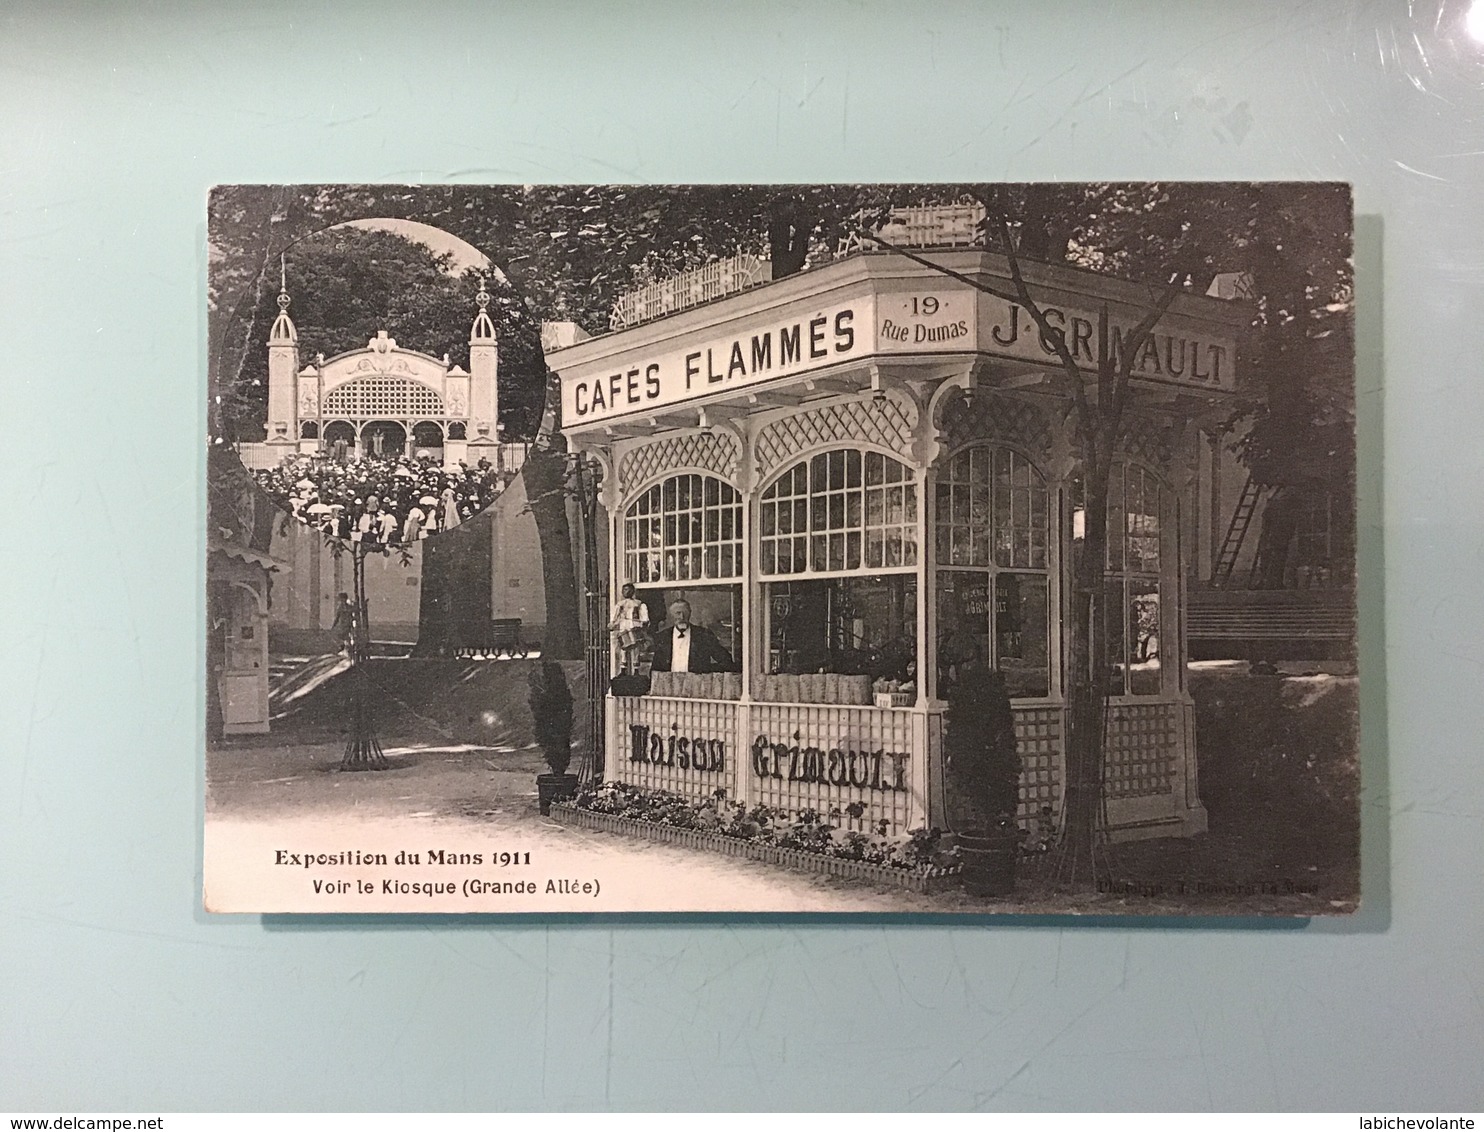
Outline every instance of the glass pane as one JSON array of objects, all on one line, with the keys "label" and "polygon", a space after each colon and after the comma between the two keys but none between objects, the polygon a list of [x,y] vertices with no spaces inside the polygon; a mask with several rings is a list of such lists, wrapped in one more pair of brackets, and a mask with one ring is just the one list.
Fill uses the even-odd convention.
[{"label": "glass pane", "polygon": [[1121,579],[1108,579],[1105,585],[1104,612],[1105,638],[1107,642],[1107,654],[1109,666],[1109,695],[1122,695],[1125,691],[1125,675],[1127,655],[1124,634],[1124,591]]},{"label": "glass pane", "polygon": [[996,577],[995,626],[996,657],[1012,698],[1043,697],[1050,693],[1050,674],[1048,640],[1047,580],[1044,575],[1004,573]]},{"label": "glass pane", "polygon": [[892,567],[904,565],[901,535],[899,529],[889,528],[886,533],[886,553],[885,566]]},{"label": "glass pane", "polygon": [[1129,693],[1136,695],[1157,695],[1161,689],[1161,671],[1160,604],[1157,581],[1133,580],[1128,586],[1129,598],[1128,620],[1129,632]]},{"label": "glass pane", "polygon": [[826,453],[816,457],[811,461],[808,480],[800,483],[800,493],[806,495],[811,492],[820,492],[828,490],[831,466],[831,454]]},{"label": "glass pane", "polygon": [[967,513],[964,518],[977,527],[987,528],[990,521],[990,505],[991,493],[988,483],[976,483],[962,493],[967,504]]},{"label": "glass pane", "polygon": [[938,572],[938,693],[941,698],[949,695],[963,667],[976,659],[989,663],[990,655],[989,576],[987,572],[944,570]]},{"label": "glass pane", "polygon": [[952,532],[952,549],[946,563],[952,565],[973,565],[968,531],[962,527],[953,527]]},{"label": "glass pane", "polygon": [[769,584],[764,589],[769,616],[769,667],[775,673],[865,676],[867,681],[810,682],[805,694],[815,701],[861,703],[869,696],[870,680],[884,679],[906,684],[916,678],[916,579],[908,574],[879,577],[852,577]]}]

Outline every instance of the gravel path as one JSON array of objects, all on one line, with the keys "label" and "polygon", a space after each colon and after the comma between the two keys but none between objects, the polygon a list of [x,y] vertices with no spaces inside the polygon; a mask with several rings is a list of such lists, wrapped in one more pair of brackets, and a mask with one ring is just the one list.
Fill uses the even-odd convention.
[{"label": "gravel path", "polygon": [[[953,901],[633,838],[560,825],[538,814],[533,777],[542,766],[529,749],[386,744],[394,769],[379,773],[338,773],[339,747],[330,743],[298,748],[237,746],[209,754],[205,844],[206,908],[218,912],[870,912],[951,911]],[[429,856],[436,850],[448,855],[478,855],[481,864],[432,864]],[[386,863],[354,864],[357,851],[365,862],[382,853]],[[501,854],[519,854],[519,864],[500,865]],[[325,855],[310,866],[290,861]],[[433,892],[400,886],[433,886]]]}]

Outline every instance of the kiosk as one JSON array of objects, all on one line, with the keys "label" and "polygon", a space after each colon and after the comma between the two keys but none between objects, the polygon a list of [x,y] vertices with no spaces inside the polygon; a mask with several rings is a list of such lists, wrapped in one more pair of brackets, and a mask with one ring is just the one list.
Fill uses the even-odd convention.
[{"label": "kiosk", "polygon": [[[973,247],[916,254],[860,250],[782,280],[756,283],[697,303],[657,304],[650,320],[615,319],[617,330],[549,353],[562,385],[563,430],[570,444],[602,465],[612,597],[630,581],[657,617],[678,596],[733,656],[735,673],[657,674],[651,694],[608,698],[605,776],[637,785],[830,814],[897,832],[945,823],[942,747],[946,693],[958,665],[977,653],[1007,676],[1023,764],[1022,815],[1061,809],[1067,680],[1061,619],[1069,588],[1071,551],[1082,530],[1075,445],[1051,355],[1024,310],[945,275],[920,259],[1010,290],[1007,259]],[[1136,362],[1110,500],[1109,613],[1114,687],[1108,708],[1105,794],[1109,828],[1120,838],[1192,834],[1206,828],[1196,786],[1193,709],[1186,678],[1185,585],[1197,534],[1193,499],[1201,433],[1229,417],[1238,388],[1236,339],[1248,313],[1229,300],[1181,294],[1144,345]],[[1096,360],[1098,314],[1106,304],[1118,346],[1154,300],[1156,289],[1068,267],[1024,263],[1025,281],[1080,361]]]}]

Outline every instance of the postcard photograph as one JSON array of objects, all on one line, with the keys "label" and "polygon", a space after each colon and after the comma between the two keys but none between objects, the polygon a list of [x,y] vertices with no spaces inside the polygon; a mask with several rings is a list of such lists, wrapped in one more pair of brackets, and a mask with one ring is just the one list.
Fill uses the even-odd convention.
[{"label": "postcard photograph", "polygon": [[1353,913],[1360,904],[1352,195],[1343,183],[1136,183],[1017,184],[218,186],[208,200],[204,898],[209,913],[976,913],[1294,917]]}]

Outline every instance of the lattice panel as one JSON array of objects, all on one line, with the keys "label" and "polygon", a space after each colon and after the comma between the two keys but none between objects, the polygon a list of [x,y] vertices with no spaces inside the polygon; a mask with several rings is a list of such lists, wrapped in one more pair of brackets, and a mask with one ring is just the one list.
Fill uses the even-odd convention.
[{"label": "lattice panel", "polygon": [[727,702],[645,696],[613,699],[617,725],[616,750],[608,752],[604,778],[650,789],[663,789],[695,799],[709,798],[717,788],[731,789],[737,774],[737,759],[748,755],[735,749],[737,705]]},{"label": "lattice panel", "polygon": [[1167,426],[1151,419],[1141,417],[1127,423],[1124,429],[1124,452],[1160,470],[1168,470],[1174,447],[1172,430]]},{"label": "lattice panel", "polygon": [[1039,813],[1043,806],[1050,806],[1055,813],[1060,811],[1063,764],[1063,713],[1060,707],[1017,709],[1014,714],[1018,749],[1022,765],[1020,788],[1019,817],[1024,818]]},{"label": "lattice panel", "polygon": [[1106,798],[1113,799],[1169,794],[1173,790],[1177,749],[1177,719],[1175,706],[1166,704],[1121,705],[1111,710],[1106,732],[1104,781]]},{"label": "lattice panel", "polygon": [[947,447],[951,449],[979,440],[997,440],[1017,445],[1039,458],[1044,458],[1049,452],[1052,438],[1050,425],[1044,414],[1033,405],[1002,396],[978,393],[971,399],[956,398],[947,406],[944,431],[948,439]]},{"label": "lattice panel", "polygon": [[619,479],[622,492],[626,495],[639,485],[664,472],[690,468],[710,471],[728,480],[734,480],[740,463],[740,452],[736,438],[728,432],[714,431],[685,434],[647,444],[628,453],[622,458]]},{"label": "lattice panel", "polygon": [[795,454],[818,446],[842,441],[869,442],[902,454],[909,453],[917,420],[916,408],[908,402],[889,397],[881,406],[872,401],[852,400],[797,413],[768,425],[757,437],[755,450],[759,474],[765,476]]},{"label": "lattice panel", "polygon": [[[783,777],[754,774],[751,796],[747,800],[795,812],[809,807],[826,816],[838,808],[843,816],[831,823],[861,830],[884,818],[892,834],[907,832],[911,808],[912,750],[911,717],[908,712],[858,707],[761,703],[752,706],[750,734],[776,745],[771,756]],[[788,780],[787,770],[809,765],[801,761],[795,765],[791,748],[825,753],[813,781]],[[847,819],[845,808],[858,801],[866,810],[860,819]],[[838,781],[854,772],[853,783]]]},{"label": "lattice panel", "polygon": [[330,391],[324,398],[324,414],[328,416],[345,416],[353,418],[423,416],[442,417],[444,410],[443,400],[436,391],[418,382],[406,378],[377,376],[353,380]]}]

